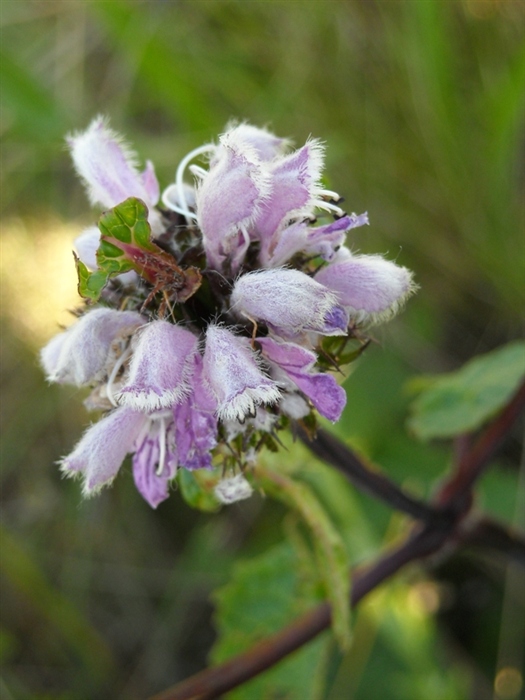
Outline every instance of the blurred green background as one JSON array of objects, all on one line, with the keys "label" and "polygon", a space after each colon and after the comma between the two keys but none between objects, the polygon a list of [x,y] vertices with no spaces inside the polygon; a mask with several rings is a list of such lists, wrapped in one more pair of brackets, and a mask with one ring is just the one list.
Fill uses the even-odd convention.
[{"label": "blurred green background", "polygon": [[[411,375],[454,369],[471,357],[522,335],[525,303],[524,180],[525,16],[522,3],[505,0],[276,0],[260,1],[124,0],[1,0],[2,266],[2,604],[0,696],[4,699],[141,699],[203,667],[214,637],[210,592],[227,580],[234,558],[257,555],[282,539],[285,510],[259,496],[210,516],[190,510],[176,493],[154,513],[140,498],[126,469],[113,488],[84,503],[77,484],[62,481],[54,462],[71,449],[89,419],[77,390],[45,386],[36,351],[70,318],[65,310],[77,304],[71,241],[95,217],[73,172],[63,139],[67,132],[84,129],[98,112],[109,116],[114,129],[126,135],[143,159],[153,160],[162,187],[170,183],[177,163],[187,151],[218,135],[230,118],[245,119],[303,143],[310,134],[327,141],[327,183],[344,196],[349,211],[369,211],[371,226],[352,232],[351,249],[365,253],[380,252],[414,270],[421,289],[400,318],[373,333],[378,342],[362,357],[346,384],[349,405],[336,431],[418,495],[430,495],[450,456],[446,445],[425,446],[411,439],[404,426],[409,398],[403,386]],[[463,551],[429,571],[410,569],[396,584],[371,596],[357,616],[354,648],[342,659],[334,652],[324,700],[517,700],[521,689],[500,674],[506,666],[518,667],[524,644],[513,609],[511,577],[503,560]],[[354,564],[368,558],[407,527],[403,519],[356,492],[293,446],[283,459],[304,461],[306,475],[341,530]],[[479,504],[507,522],[515,518],[520,439],[518,429],[480,488]]]}]

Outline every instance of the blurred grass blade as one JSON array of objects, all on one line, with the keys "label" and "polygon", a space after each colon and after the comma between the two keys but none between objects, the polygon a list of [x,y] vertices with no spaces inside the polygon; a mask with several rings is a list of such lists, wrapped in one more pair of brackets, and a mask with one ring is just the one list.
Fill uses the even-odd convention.
[{"label": "blurred grass blade", "polygon": [[85,618],[76,606],[59,591],[51,585],[36,563],[11,534],[0,527],[0,550],[2,554],[2,567],[5,576],[19,593],[23,594],[27,600],[50,625],[56,630],[71,649],[75,651],[92,675],[100,680],[106,677],[114,665],[111,653],[104,640]]},{"label": "blurred grass blade", "polygon": [[7,125],[11,126],[20,133],[29,136],[32,142],[36,140],[44,141],[61,137],[67,128],[67,119],[50,92],[26,69],[3,49],[0,53],[0,73],[3,107],[6,111],[3,118],[7,118]]},{"label": "blurred grass blade", "polygon": [[115,45],[119,47],[119,53],[135,65],[145,86],[149,86],[156,102],[162,102],[164,107],[169,109],[192,130],[209,129],[213,123],[212,117],[213,111],[201,97],[198,88],[192,81],[192,68],[186,61],[181,61],[175,50],[166,44],[157,29],[163,18],[161,5],[155,8],[149,3],[142,4],[112,0],[112,2],[94,3],[90,4],[90,9],[100,17],[107,31],[111,33]]}]

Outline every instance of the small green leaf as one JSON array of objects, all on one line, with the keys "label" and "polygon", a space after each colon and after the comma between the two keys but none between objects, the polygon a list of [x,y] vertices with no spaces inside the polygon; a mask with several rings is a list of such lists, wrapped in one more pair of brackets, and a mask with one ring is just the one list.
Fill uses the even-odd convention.
[{"label": "small green leaf", "polygon": [[273,497],[282,501],[287,505],[297,511],[310,530],[313,539],[319,574],[326,590],[326,594],[332,606],[332,623],[334,633],[341,648],[347,648],[350,642],[350,566],[344,542],[324,509],[312,491],[306,484],[265,467],[259,466],[254,470],[254,475],[259,485]]},{"label": "small green leaf", "polygon": [[[236,564],[230,582],[214,594],[217,610],[215,619],[219,637],[211,653],[212,663],[220,663],[246,650],[251,646],[278,631],[319,602],[311,582],[317,577],[314,569],[305,570],[305,561],[290,543],[286,542],[273,548],[256,558]],[[322,696],[326,664],[327,640],[325,636],[321,636],[282,661],[276,666],[228,694],[230,700],[266,700],[270,698],[282,698],[288,700],[319,700]]]},{"label": "small green leaf", "polygon": [[77,269],[78,279],[78,291],[81,296],[94,302],[98,300],[102,291],[106,284],[109,276],[107,272],[99,270],[91,273],[82,261],[75,255],[75,261]]},{"label": "small green leaf", "polygon": [[[80,295],[93,301],[97,301],[110,277],[133,270],[154,285],[161,274],[167,285],[170,278],[180,275],[183,279],[183,273],[177,265],[175,259],[151,241],[151,229],[147,219],[149,210],[142,200],[132,197],[103,213],[99,221],[99,229],[101,233],[100,243],[96,254],[98,270],[91,273],[81,261],[77,260],[77,269],[79,281],[78,287]],[[200,275],[193,285],[189,283],[189,289],[197,288],[200,283]]]},{"label": "small green leaf", "polygon": [[525,341],[516,341],[490,353],[473,359],[458,371],[435,378],[412,404],[412,415],[408,422],[409,429],[418,437],[423,440],[435,438],[448,438],[476,430],[506,405],[519,386],[525,375]]},{"label": "small green leaf", "polygon": [[213,492],[213,488],[218,480],[217,476],[210,472],[204,473],[204,470],[190,471],[186,469],[180,469],[178,472],[178,481],[182,497],[192,507],[205,512],[213,512],[219,510],[220,504]]}]

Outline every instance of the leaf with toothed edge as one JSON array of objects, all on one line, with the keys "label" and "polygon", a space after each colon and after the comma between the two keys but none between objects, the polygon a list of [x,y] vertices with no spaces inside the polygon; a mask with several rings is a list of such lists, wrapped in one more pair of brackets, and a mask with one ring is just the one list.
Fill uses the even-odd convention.
[{"label": "leaf with toothed edge", "polygon": [[337,641],[341,649],[347,649],[351,639],[350,616],[350,565],[344,542],[323,507],[307,484],[266,467],[259,465],[254,470],[254,482],[260,486],[271,496],[281,501],[298,513],[311,532],[319,572],[329,601],[332,607],[332,628]]},{"label": "leaf with toothed edge", "polygon": [[151,229],[148,219],[148,208],[142,200],[131,197],[101,215],[98,225],[101,233],[100,243],[96,255],[99,270],[90,273],[84,264],[77,260],[77,269],[79,280],[79,293],[86,298],[96,302],[110,278],[133,270],[151,284],[156,285],[160,282],[162,286],[177,293],[178,300],[185,301],[198,289],[201,283],[201,273],[195,268],[181,269],[174,258],[154,243],[151,239]]}]

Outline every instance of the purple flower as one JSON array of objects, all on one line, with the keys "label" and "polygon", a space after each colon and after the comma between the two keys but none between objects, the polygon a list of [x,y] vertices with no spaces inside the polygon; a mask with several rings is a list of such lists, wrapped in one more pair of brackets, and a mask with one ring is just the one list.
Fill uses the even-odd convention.
[{"label": "purple flower", "polygon": [[212,268],[221,269],[226,259],[230,258],[233,270],[237,268],[249,244],[248,229],[255,220],[261,210],[261,203],[268,194],[270,185],[268,174],[264,168],[255,148],[242,138],[242,132],[239,126],[225,133],[220,140],[220,144],[210,169],[202,179],[196,193],[197,220],[202,232],[202,238],[208,264]]},{"label": "purple flower", "polygon": [[135,451],[132,461],[132,465],[134,481],[138,491],[149,504],[154,508],[169,497],[169,483],[176,476],[178,453],[174,435],[175,427],[172,415],[161,412],[148,417],[134,445]]},{"label": "purple flower", "polygon": [[211,468],[212,451],[217,445],[218,421],[216,415],[217,401],[205,385],[203,378],[203,360],[199,354],[193,356],[194,369],[191,383],[192,387],[191,393],[179,404],[173,408],[175,424],[179,465],[187,469]]},{"label": "purple flower", "polygon": [[269,337],[257,339],[261,346],[263,355],[276,367],[283,371],[273,374],[278,380],[288,380],[312,401],[319,413],[333,422],[339,419],[346,403],[346,393],[337,383],[333,376],[325,373],[317,373],[313,371],[317,358],[315,353],[297,344],[286,342],[279,342]]},{"label": "purple flower", "polygon": [[232,308],[237,314],[255,321],[264,321],[277,335],[290,338],[306,332],[315,332],[326,335],[345,335],[349,321],[346,314],[339,304],[334,293],[299,270],[280,268],[253,272],[242,276],[236,281],[231,297]]},{"label": "purple flower", "polygon": [[119,350],[119,344],[136,331],[146,321],[141,315],[133,311],[120,311],[104,308],[99,308],[88,312],[64,332],[53,338],[41,352],[41,361],[50,382],[80,386],[100,380],[110,371],[115,361],[115,352]]},{"label": "purple flower", "polygon": [[235,419],[242,420],[247,416],[255,414],[255,407],[262,404],[273,404],[279,399],[280,393],[276,384],[260,369],[260,364],[247,339],[238,336],[225,328],[210,324],[207,328],[203,375],[217,401],[217,416],[221,419],[231,420]]},{"label": "purple flower", "polygon": [[[178,468],[210,470],[203,482],[222,503],[232,503],[253,493],[248,476],[261,447],[275,445],[274,436],[292,421],[303,421],[315,431],[315,412],[334,422],[340,418],[347,396],[327,368],[344,366],[346,339],[359,338],[354,325],[378,322],[394,314],[415,288],[410,271],[378,256],[353,256],[344,245],[347,231],[368,223],[368,214],[347,214],[339,207],[340,195],[323,188],[324,144],[313,138],[291,153],[288,140],[246,123],[230,124],[216,143],[208,143],[191,151],[179,162],[174,181],[162,194],[163,209],[156,209],[160,191],[151,162],[141,173],[135,156],[102,118],[96,118],[85,132],[71,136],[68,141],[75,166],[93,203],[114,208],[112,221],[125,221],[124,227],[115,226],[115,240],[132,236],[142,257],[136,272],[120,274],[117,284],[103,276],[112,272],[112,243],[106,239],[100,256],[100,231],[92,226],[76,239],[82,293],[102,299],[107,308],[88,309],[75,324],[51,340],[41,352],[41,362],[49,381],[94,386],[85,406],[106,411],[103,419],[89,428],[61,467],[66,474],[82,476],[86,496],[114,480],[126,455],[132,455],[132,473],[138,491],[154,509],[167,498]],[[195,179],[195,186],[185,179],[188,170]],[[131,197],[143,201],[120,203]],[[97,272],[97,254],[103,269]]]},{"label": "purple flower", "polygon": [[70,455],[62,460],[61,468],[66,476],[82,475],[84,484],[83,491],[85,497],[97,492],[104,486],[112,482],[118,472],[123,461],[127,454],[133,451],[134,444],[144,426],[147,417],[126,407],[122,407],[115,410],[90,427],[86,432]]},{"label": "purple flower", "polygon": [[407,268],[399,266],[377,255],[354,256],[346,249],[342,249],[334,262],[319,270],[315,276],[316,280],[335,292],[341,304],[358,323],[371,324],[386,320],[395,314],[416,288],[412,274]]},{"label": "purple flower", "polygon": [[193,369],[193,357],[197,350],[197,336],[181,327],[162,320],[157,320],[146,325],[135,335],[133,353],[129,368],[129,377],[122,389],[115,396],[117,402],[148,413],[158,409],[170,407],[180,402],[191,391],[189,382]]},{"label": "purple flower", "polygon": [[260,211],[254,222],[254,227],[257,237],[264,239],[272,236],[281,226],[285,222],[293,218],[303,218],[311,215],[321,193],[320,176],[323,164],[324,148],[318,140],[310,140],[305,146],[291,154],[278,158],[268,164],[267,169],[270,175],[271,192],[262,204]]},{"label": "purple flower", "polygon": [[256,127],[247,123],[238,124],[232,123],[227,126],[226,132],[235,129],[238,139],[244,142],[255,150],[259,158],[263,161],[270,161],[281,154],[289,145],[289,140],[278,137],[266,129]]},{"label": "purple flower", "polygon": [[366,213],[358,216],[354,214],[342,217],[329,224],[313,228],[304,220],[293,223],[281,231],[276,231],[272,237],[261,242],[261,251],[260,255],[262,264],[268,267],[277,267],[288,261],[297,253],[302,252],[313,256],[318,255],[327,260],[331,260],[344,241],[346,232],[351,229],[368,223],[368,218]]}]

